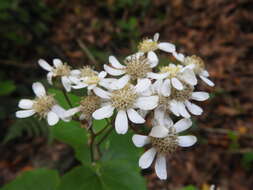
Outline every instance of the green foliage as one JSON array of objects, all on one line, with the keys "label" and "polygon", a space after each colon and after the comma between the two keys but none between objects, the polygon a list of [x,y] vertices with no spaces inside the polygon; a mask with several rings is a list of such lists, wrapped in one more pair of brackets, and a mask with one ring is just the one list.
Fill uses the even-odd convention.
[{"label": "green foliage", "polygon": [[239,138],[237,134],[235,132],[231,131],[229,133],[228,131],[228,135],[227,133],[229,140],[230,138],[231,142],[229,146],[229,147],[231,150],[238,149],[240,146],[239,141],[238,143]]},{"label": "green foliage", "polygon": [[187,186],[179,190],[198,190],[196,186],[190,185]]},{"label": "green foliage", "polygon": [[3,141],[3,143],[6,143],[16,138],[21,136],[25,133],[26,134],[30,137],[37,137],[41,136],[46,137],[49,139],[47,140],[51,140],[50,136],[51,137],[48,124],[47,123],[45,120],[39,120],[36,118],[31,117],[29,118],[19,119],[11,126],[10,127]]},{"label": "green foliage", "polygon": [[62,182],[57,190],[67,190],[71,189],[80,190],[87,190],[85,189],[94,190],[115,190],[119,189],[124,190],[128,190],[135,189],[142,190],[146,189],[144,179],[139,175],[139,171],[136,170],[132,165],[127,162],[123,160],[116,161],[112,161],[97,163],[93,165],[84,166],[78,167],[74,169],[62,178]]},{"label": "green foliage", "polygon": [[0,190],[55,190],[59,183],[60,183],[60,179],[57,172],[52,170],[42,169],[36,169],[38,170],[29,171],[24,173],[20,176],[19,176],[13,181],[9,184],[8,184]]},{"label": "green foliage", "polygon": [[242,158],[242,162],[241,162],[243,167],[247,170],[251,170],[253,166],[253,152],[247,152],[249,153],[244,153]]},{"label": "green foliage", "polygon": [[0,92],[0,96],[5,96],[11,94],[14,90],[15,92],[16,86],[12,80],[3,80],[5,81],[1,81],[0,84],[0,90],[1,88]]},{"label": "green foliage", "polygon": [[68,123],[62,121],[58,123],[58,124],[51,128],[53,137],[56,139],[69,145],[74,149],[76,158],[81,162],[84,163],[86,163],[90,161],[89,154],[89,152],[87,144],[87,133],[84,128],[80,128],[79,123],[72,121]]}]

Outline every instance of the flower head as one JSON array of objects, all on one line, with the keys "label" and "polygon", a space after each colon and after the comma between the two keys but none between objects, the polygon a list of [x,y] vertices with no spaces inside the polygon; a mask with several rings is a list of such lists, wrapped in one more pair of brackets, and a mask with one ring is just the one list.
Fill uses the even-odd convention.
[{"label": "flower head", "polygon": [[63,116],[65,111],[65,110],[57,104],[56,100],[54,99],[53,95],[47,95],[44,87],[41,83],[37,82],[35,84],[34,82],[32,87],[36,97],[34,100],[26,99],[21,99],[18,106],[22,109],[24,109],[25,110],[17,111],[16,113],[16,117],[20,118],[24,118],[29,117],[35,114],[36,114],[41,118],[46,118],[48,122],[49,125],[54,125],[59,121],[59,117],[60,118],[64,120],[68,120]]}]

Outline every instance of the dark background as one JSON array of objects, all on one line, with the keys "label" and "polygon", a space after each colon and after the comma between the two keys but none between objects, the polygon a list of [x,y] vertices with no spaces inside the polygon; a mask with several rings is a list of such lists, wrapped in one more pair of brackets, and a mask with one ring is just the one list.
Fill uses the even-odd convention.
[{"label": "dark background", "polygon": [[181,151],[169,158],[170,165],[168,169],[170,178],[167,182],[159,181],[151,169],[143,172],[148,181],[149,189],[160,189],[164,187],[175,189],[187,185],[192,184],[203,190],[207,190],[209,184],[215,184],[223,190],[250,190],[253,186],[253,108],[252,104],[253,96],[253,42],[253,0],[195,0],[191,1],[175,0],[144,0],[140,1],[130,0],[91,0],[75,0],[71,1],[63,0],[0,0],[0,7],[0,96],[0,139],[2,143],[0,147],[0,185],[7,183],[23,171],[43,166],[56,168],[64,173],[73,162],[72,153],[69,147],[60,143],[54,143],[49,146],[47,142],[49,138],[47,130],[42,129],[38,131],[30,130],[20,126],[15,120],[14,113],[17,109],[18,100],[22,97],[32,96],[31,85],[34,81],[44,78],[46,73],[36,64],[39,57],[50,61],[57,56],[75,67],[82,65],[90,65],[107,63],[108,56],[112,54],[123,57],[135,51],[137,43],[145,37],[151,37],[155,32],[160,32],[160,40],[175,43],[179,51],[188,55],[196,54],[204,59],[212,79],[216,85],[213,89],[202,84],[199,88],[212,93],[211,99],[201,104],[205,111],[201,117],[194,118],[195,126],[192,131],[197,136],[199,140],[197,145],[185,151]]}]

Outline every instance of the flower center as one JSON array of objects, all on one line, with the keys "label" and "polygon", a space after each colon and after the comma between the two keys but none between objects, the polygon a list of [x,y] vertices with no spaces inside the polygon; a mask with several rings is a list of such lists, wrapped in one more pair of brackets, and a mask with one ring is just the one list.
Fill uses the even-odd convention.
[{"label": "flower center", "polygon": [[186,83],[181,81],[182,82],[184,86],[183,90],[178,90],[174,88],[171,88],[171,94],[170,98],[175,100],[178,101],[183,102],[190,99],[191,96],[194,89],[192,86]]},{"label": "flower center", "polygon": [[50,110],[51,110],[52,106],[53,106],[57,103],[56,102],[54,98],[53,95],[46,95],[42,97],[37,97],[34,101],[34,103],[32,109],[36,111],[38,113],[41,118],[45,118]]},{"label": "flower center", "polygon": [[81,100],[80,105],[80,109],[83,114],[87,117],[91,117],[91,114],[97,110],[100,106],[101,102],[100,98],[94,95],[90,95],[86,97]]},{"label": "flower center", "polygon": [[150,137],[152,146],[156,149],[159,154],[163,154],[172,153],[176,151],[178,147],[178,137],[176,133],[174,128],[170,128],[169,135],[164,138],[162,138]]},{"label": "flower center", "polygon": [[53,69],[53,72],[55,76],[69,76],[71,71],[71,67],[69,65],[65,64],[63,65]]},{"label": "flower center", "polygon": [[138,48],[139,51],[142,52],[147,53],[145,52],[154,51],[157,49],[158,49],[158,44],[157,42],[150,39],[144,39],[143,41],[139,43]]},{"label": "flower center", "polygon": [[92,77],[87,77],[83,80],[86,84],[90,85],[94,84],[98,84],[100,80],[98,76],[90,76]]},{"label": "flower center", "polygon": [[97,76],[97,73],[88,66],[84,66],[81,70],[80,68],[81,75],[80,73],[80,77],[88,77]]},{"label": "flower center", "polygon": [[129,85],[126,85],[125,87],[119,90],[113,91],[112,94],[111,98],[112,106],[119,110],[125,110],[129,108],[133,107],[133,105],[136,99],[137,99],[137,95],[133,88]]},{"label": "flower center", "polygon": [[162,95],[158,95],[159,99],[159,105],[166,105],[168,103],[169,99],[169,97],[166,97]]},{"label": "flower center", "polygon": [[172,78],[177,76],[177,75],[180,71],[181,67],[179,65],[175,66],[169,65],[170,66],[165,66],[161,68],[160,69],[160,73],[169,73],[169,74],[168,78]]},{"label": "flower center", "polygon": [[134,56],[129,59],[125,60],[126,68],[126,73],[130,75],[133,80],[140,78],[144,78],[149,71],[150,73],[152,69],[151,68],[148,62],[148,59],[144,56],[136,57],[138,56]]},{"label": "flower center", "polygon": [[205,65],[203,59],[202,59],[199,57],[195,55],[191,55],[193,56],[189,56],[185,58],[184,63],[186,65],[193,64],[195,65],[194,70],[195,73],[198,73],[202,71],[205,67]]}]

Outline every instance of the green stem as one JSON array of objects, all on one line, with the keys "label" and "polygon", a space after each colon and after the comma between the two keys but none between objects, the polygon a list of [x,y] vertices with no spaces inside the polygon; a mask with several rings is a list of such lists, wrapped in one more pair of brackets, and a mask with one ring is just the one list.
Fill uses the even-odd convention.
[{"label": "green stem", "polygon": [[67,102],[72,109],[73,107],[73,106],[65,90],[62,89],[62,91]]}]

